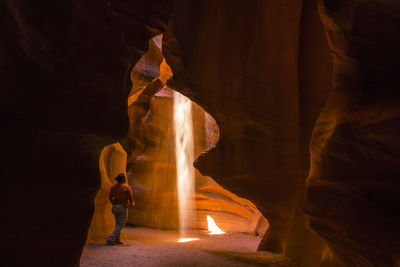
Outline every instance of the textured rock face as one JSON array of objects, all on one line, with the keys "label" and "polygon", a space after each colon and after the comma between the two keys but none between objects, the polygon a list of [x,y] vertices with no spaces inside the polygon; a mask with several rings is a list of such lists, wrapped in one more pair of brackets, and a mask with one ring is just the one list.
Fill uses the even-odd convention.
[{"label": "textured rock face", "polygon": [[[128,161],[128,176],[130,184],[134,185],[134,193],[137,205],[129,214],[128,223],[166,229],[179,229],[178,223],[176,181],[175,142],[173,123],[173,98],[172,91],[166,87],[158,93],[172,74],[161,53],[161,45],[162,35],[150,39],[149,50],[145,53],[133,69],[131,74],[132,88],[128,100],[128,112],[130,120],[130,128],[128,137],[123,140],[122,145],[129,154]],[[211,215],[225,231],[256,232],[263,234],[269,225],[252,203],[233,194],[219,186],[211,178],[203,176],[196,170],[196,195],[194,196],[196,209],[192,211],[194,215],[190,227],[207,229],[206,215]],[[218,129],[214,120],[199,107],[193,103],[193,119],[195,151],[196,155],[215,146],[219,136]],[[205,130],[206,126],[209,130]]]},{"label": "textured rock face", "polygon": [[[301,1],[296,1],[284,7],[271,1],[256,1],[248,4],[243,1],[177,1],[170,26],[164,36],[164,55],[174,74],[170,86],[182,92],[204,107],[216,119],[221,131],[221,137],[217,147],[199,159],[196,165],[203,173],[214,178],[225,188],[257,203],[270,222],[272,231],[276,228],[279,239],[286,231],[286,225],[291,218],[296,188],[295,177],[299,177],[299,164],[297,160],[299,151],[299,138],[297,68],[298,34],[301,11]],[[275,40],[279,45],[279,49],[272,49],[268,35],[273,35]],[[287,19],[278,19],[283,13]],[[242,14],[259,14],[252,17]],[[282,27],[287,31],[277,30]]]},{"label": "textured rock face", "polygon": [[[165,88],[151,99],[149,113],[141,126],[144,138],[142,143],[146,144],[143,153],[130,163],[132,175],[130,181],[134,186],[136,207],[130,212],[128,222],[135,224],[167,229],[179,229],[178,224],[176,182],[175,140],[173,121],[173,95],[170,89]],[[266,223],[261,214],[250,201],[240,198],[219,186],[210,177],[206,177],[195,171],[195,182],[196,195],[192,197],[195,203],[195,208],[192,212],[193,216],[189,227],[207,229],[206,215],[211,215],[222,229],[226,231],[253,232],[259,231],[261,235],[265,232]],[[214,146],[218,138],[218,130],[215,122],[208,122],[211,132],[206,131],[206,125],[205,112],[198,106],[194,104],[192,108],[195,153],[198,154],[205,150],[207,145]],[[215,134],[208,141],[206,132]],[[257,229],[258,224],[264,225],[264,229]],[[135,110],[135,104],[130,108]]]},{"label": "textured rock face", "polygon": [[[303,174],[302,179],[306,177],[309,171],[310,159],[309,149],[312,131],[316,120],[320,113],[321,109],[326,103],[327,98],[332,87],[332,61],[322,24],[317,9],[317,1],[313,0],[303,1],[299,49],[299,67],[298,71],[299,87],[300,129],[300,138],[301,162]],[[305,191],[304,180],[302,180],[299,187],[298,200],[295,211],[294,224],[289,235],[287,243],[286,255],[295,260],[308,266],[319,266],[323,241],[315,235],[310,234],[308,217],[303,214],[303,203]],[[304,250],[304,244],[308,247]]]},{"label": "textured rock face", "polygon": [[[93,212],[93,201],[100,184],[98,162],[101,150],[107,144],[113,143],[126,134],[128,129],[127,102],[130,66],[135,63],[147,49],[149,39],[163,31],[171,9],[171,1],[113,1],[107,6],[105,1],[0,1],[0,26],[2,35],[0,45],[0,89],[1,145],[6,156],[2,158],[0,199],[3,207],[3,215],[0,224],[2,264],[6,266],[74,266],[78,264]],[[128,12],[132,19],[122,15],[121,11]]]},{"label": "textured rock face", "polygon": [[128,113],[130,124],[128,136],[122,141],[122,145],[128,153],[128,162],[132,161],[142,153],[145,147],[143,127],[141,127],[150,109],[150,101],[153,96],[165,86],[166,82],[172,75],[171,69],[169,67],[166,63],[162,55],[161,48],[162,35],[158,35],[149,41],[149,49],[142,57],[132,70],[130,77],[132,83],[132,87],[128,99]]},{"label": "textured rock face", "polygon": [[[132,87],[128,97],[128,105],[132,107],[128,111],[131,126],[127,137],[120,141],[128,151],[132,158],[144,149],[142,121],[150,109],[148,103],[152,95],[162,88],[167,80],[172,74],[168,66],[163,59],[161,52],[161,41],[162,35],[158,35],[149,41],[149,49],[140,59],[132,70],[130,76]],[[104,147],[100,155],[99,161],[99,165],[101,177],[101,186],[95,198],[95,210],[89,231],[88,238],[90,240],[104,241],[110,234],[113,230],[115,223],[114,217],[110,211],[112,206],[108,198],[111,186],[117,182],[113,179],[120,173],[126,173],[127,159],[127,154],[119,142]]]},{"label": "textured rock face", "polygon": [[[185,94],[207,110],[216,120],[220,128],[221,138],[216,147],[204,154],[197,160],[196,165],[203,174],[211,176],[225,188],[254,202],[272,224],[259,249],[275,251],[283,251],[285,242],[289,252],[299,255],[314,251],[312,244],[305,249],[304,244],[315,238],[307,229],[306,220],[300,211],[307,169],[307,147],[313,124],[326,100],[330,87],[330,62],[327,50],[319,49],[314,54],[307,50],[309,45],[318,46],[325,41],[321,25],[312,6],[306,11],[302,10],[302,1],[176,1],[175,8],[167,31],[164,35],[163,53],[174,74],[173,79],[168,82],[169,86]],[[320,63],[319,72],[322,76],[315,79],[307,72],[299,74],[299,66],[312,66]],[[316,31],[317,41],[302,35],[302,24],[310,31]],[[296,240],[290,235],[300,235],[302,240]],[[304,87],[299,88],[300,80]],[[322,57],[315,58],[316,53]],[[301,80],[298,75],[304,75]],[[314,258],[319,259],[317,254]]]},{"label": "textured rock face", "polygon": [[[141,141],[144,145],[143,151],[130,162],[132,175],[129,180],[133,182],[136,205],[135,210],[129,214],[129,222],[136,224],[159,228],[174,229],[178,228],[178,212],[176,196],[176,174],[174,157],[175,153],[174,146],[170,144],[174,139],[173,125],[171,121],[173,118],[171,101],[166,101],[166,98],[159,97],[156,99],[149,99],[146,119],[139,125],[132,125],[132,127],[141,127],[143,134]],[[138,112],[135,108],[138,103],[136,103],[130,107],[131,111],[130,114],[134,114]]]},{"label": "textured rock face", "polygon": [[325,264],[329,266],[397,266],[400,252],[398,213],[400,209],[398,180],[400,172],[399,111],[400,113],[398,82],[400,53],[399,55],[400,4],[396,1],[320,1],[320,11],[334,59],[334,88],[327,104],[318,120],[313,134],[311,151],[312,159],[305,210],[311,217],[311,227],[328,241],[329,249],[324,260]]}]

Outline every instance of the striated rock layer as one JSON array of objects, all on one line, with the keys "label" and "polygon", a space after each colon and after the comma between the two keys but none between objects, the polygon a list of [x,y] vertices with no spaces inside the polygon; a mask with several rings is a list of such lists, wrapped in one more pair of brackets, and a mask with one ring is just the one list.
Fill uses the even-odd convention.
[{"label": "striated rock layer", "polygon": [[311,154],[312,158],[310,174],[307,183],[308,187],[305,211],[311,218],[311,227],[327,241],[328,247],[325,254],[324,266],[398,266],[400,251],[399,213],[400,207],[400,187],[398,182],[400,173],[400,92],[398,88],[399,67],[400,23],[400,3],[396,1],[337,1],[320,1],[320,12],[334,60],[333,90],[328,102],[321,114],[314,130],[311,143]]}]

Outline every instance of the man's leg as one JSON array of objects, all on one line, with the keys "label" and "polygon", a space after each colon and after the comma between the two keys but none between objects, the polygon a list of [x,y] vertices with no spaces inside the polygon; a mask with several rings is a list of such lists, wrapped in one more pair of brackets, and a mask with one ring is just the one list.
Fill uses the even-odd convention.
[{"label": "man's leg", "polygon": [[113,208],[113,212],[115,216],[116,222],[116,226],[113,232],[110,236],[108,240],[107,239],[107,244],[115,244],[115,241],[119,239],[116,238],[119,238],[121,230],[125,225],[127,219],[128,209],[125,207],[121,205],[115,205]]},{"label": "man's leg", "polygon": [[[118,215],[118,211],[113,204],[111,211],[114,217],[116,225],[115,228],[116,228],[117,227]],[[115,231],[115,229],[114,229],[113,233],[110,235],[106,242],[106,245],[115,245],[115,243],[113,235]]]},{"label": "man's leg", "polygon": [[[120,232],[115,236],[114,243],[117,244],[121,244],[120,237]],[[116,225],[117,227],[118,221],[119,220],[117,216],[115,216]]]}]

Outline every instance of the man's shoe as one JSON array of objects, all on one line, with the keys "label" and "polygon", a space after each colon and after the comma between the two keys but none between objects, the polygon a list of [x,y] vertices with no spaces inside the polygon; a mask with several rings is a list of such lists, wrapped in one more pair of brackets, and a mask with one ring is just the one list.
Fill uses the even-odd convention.
[{"label": "man's shoe", "polygon": [[124,243],[119,240],[117,240],[116,239],[115,244],[120,245],[122,245]]},{"label": "man's shoe", "polygon": [[111,240],[107,240],[106,243],[107,246],[111,246],[116,245],[114,244],[116,243]]}]

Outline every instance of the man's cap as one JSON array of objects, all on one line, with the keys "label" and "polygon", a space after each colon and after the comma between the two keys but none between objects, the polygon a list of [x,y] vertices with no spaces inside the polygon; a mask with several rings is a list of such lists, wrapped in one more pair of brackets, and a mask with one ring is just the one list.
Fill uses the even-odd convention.
[{"label": "man's cap", "polygon": [[118,182],[125,182],[126,181],[126,177],[124,173],[123,173],[119,174],[119,175],[115,177],[115,180]]}]

